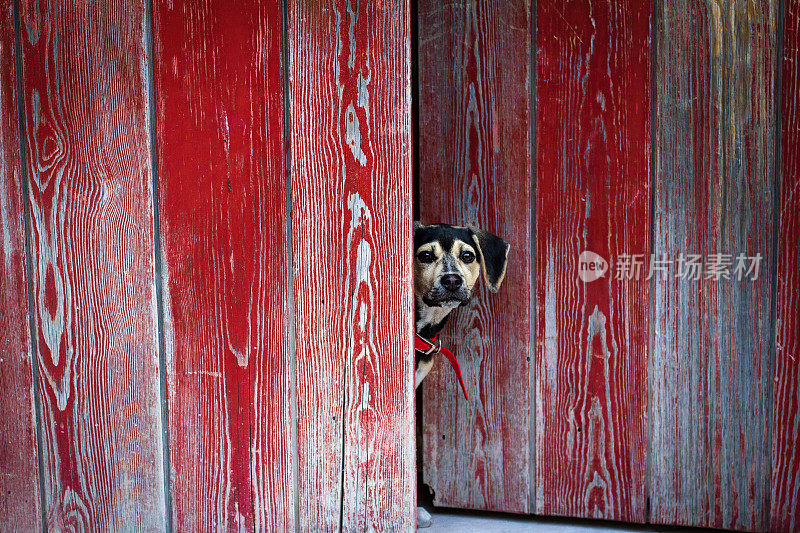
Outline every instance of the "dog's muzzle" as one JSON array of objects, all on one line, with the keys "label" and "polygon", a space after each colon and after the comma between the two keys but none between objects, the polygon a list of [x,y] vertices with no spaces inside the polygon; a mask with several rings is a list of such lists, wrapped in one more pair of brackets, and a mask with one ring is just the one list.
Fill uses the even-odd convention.
[{"label": "dog's muzzle", "polygon": [[434,307],[443,307],[447,306],[454,307],[464,305],[470,301],[471,297],[471,292],[466,286],[463,279],[460,275],[452,274],[446,274],[441,276],[433,288],[423,295],[422,300],[426,305]]}]

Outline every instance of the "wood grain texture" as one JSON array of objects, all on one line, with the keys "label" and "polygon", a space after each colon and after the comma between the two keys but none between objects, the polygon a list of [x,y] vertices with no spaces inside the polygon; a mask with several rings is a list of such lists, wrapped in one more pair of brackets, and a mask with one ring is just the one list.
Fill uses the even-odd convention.
[{"label": "wood grain texture", "polygon": [[21,2],[21,31],[25,121],[32,239],[31,250],[39,369],[47,528],[58,530],[161,530],[165,525],[155,312],[152,203],[145,42],[144,2],[90,4],[34,0]]},{"label": "wood grain texture", "polygon": [[768,1],[707,3],[693,0],[662,0],[656,3],[657,67],[654,251],[676,258],[681,254],[701,254],[706,266],[712,253],[763,257],[759,279],[706,279],[705,271],[699,281],[674,278],[654,281],[652,297],[652,347],[650,361],[650,461],[649,480],[652,522],[753,530],[764,528],[769,475],[770,327],[770,310],[774,296],[772,279],[774,216],[775,39],[776,8]]},{"label": "wood grain texture", "polygon": [[199,531],[211,524],[221,530],[293,530],[294,500],[291,462],[290,387],[283,96],[281,56],[283,23],[280,2],[179,1],[154,6],[154,65],[156,93],[160,215],[162,239],[165,337],[168,379],[172,497],[176,531]]},{"label": "wood grain texture", "polygon": [[26,267],[25,260],[25,243],[22,194],[22,182],[16,77],[12,1],[0,1],[0,333],[0,444],[0,523],[4,529],[16,531],[34,531],[42,529],[35,424],[35,415]]},{"label": "wood grain texture", "polygon": [[455,311],[442,335],[442,342],[458,356],[471,400],[464,400],[447,362],[437,362],[423,384],[424,481],[435,492],[435,505],[525,513],[529,511],[530,333],[530,253],[531,231],[530,202],[530,6],[528,1],[497,2],[487,1],[447,2],[424,0],[419,3],[419,112],[420,212],[422,221],[473,225],[500,235],[511,244],[507,274],[498,294],[491,294],[482,281],[470,306]]},{"label": "wood grain texture", "polygon": [[[545,1],[537,3],[536,120],[536,391],[536,513],[643,522],[646,518],[645,480],[647,380],[648,283],[644,278],[618,279],[614,267],[624,254],[649,254],[651,68],[650,27],[651,3],[647,1],[578,0],[564,3]],[[578,257],[586,250],[600,255],[612,265],[599,280],[584,282],[578,276]]]},{"label": "wood grain texture", "polygon": [[387,0],[380,2],[288,2],[291,119],[292,223],[297,375],[300,530],[411,530],[415,522],[414,404],[412,375],[411,216],[411,169],[409,21],[408,2]]},{"label": "wood grain texture", "polygon": [[781,106],[781,143],[779,217],[777,261],[776,329],[775,374],[773,398],[773,417],[770,512],[769,529],[773,531],[800,531],[800,295],[797,290],[800,285],[800,115],[800,8],[800,0],[785,0],[783,22],[783,48]]}]

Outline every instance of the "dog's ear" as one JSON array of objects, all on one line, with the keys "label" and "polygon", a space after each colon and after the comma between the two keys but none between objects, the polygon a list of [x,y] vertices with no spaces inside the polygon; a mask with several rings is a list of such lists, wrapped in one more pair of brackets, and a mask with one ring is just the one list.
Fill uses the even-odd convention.
[{"label": "dog's ear", "polygon": [[492,292],[497,292],[505,276],[507,264],[507,258],[510,247],[508,243],[501,238],[495,235],[471,226],[469,228],[473,240],[479,250],[481,268],[484,280],[489,288]]}]

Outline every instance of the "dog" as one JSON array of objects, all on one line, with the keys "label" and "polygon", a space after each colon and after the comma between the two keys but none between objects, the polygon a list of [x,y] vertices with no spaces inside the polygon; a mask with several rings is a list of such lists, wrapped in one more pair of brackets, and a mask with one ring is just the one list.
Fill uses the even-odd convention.
[{"label": "dog", "polygon": [[[470,302],[473,289],[481,275],[489,290],[494,293],[498,291],[505,276],[510,245],[498,236],[471,226],[463,227],[444,224],[423,225],[417,222],[414,226],[414,284],[415,306],[415,389],[419,386],[432,368],[436,354],[441,353],[448,358],[460,383],[464,396],[469,399],[456,358],[451,352],[439,344],[438,337],[453,310]],[[417,524],[419,528],[429,527],[433,521],[430,515],[423,507],[417,507]]]},{"label": "dog", "polygon": [[470,302],[473,288],[481,274],[490,291],[496,294],[505,276],[510,245],[500,237],[471,226],[463,227],[444,224],[424,225],[417,222],[414,228],[414,247],[415,251],[414,268],[415,325],[418,346],[421,339],[429,344],[421,346],[415,351],[415,388],[419,386],[432,367],[435,354],[443,352],[437,338],[453,310]]}]

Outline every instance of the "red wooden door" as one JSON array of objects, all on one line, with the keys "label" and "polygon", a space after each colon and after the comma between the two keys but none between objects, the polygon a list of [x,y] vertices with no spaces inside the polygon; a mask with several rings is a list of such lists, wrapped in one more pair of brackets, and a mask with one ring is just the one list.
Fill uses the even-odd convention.
[{"label": "red wooden door", "polygon": [[[161,530],[376,530],[413,528],[415,495],[412,382],[410,13],[408,2],[207,1],[82,3],[0,2],[0,380],[0,521],[14,529]],[[461,358],[472,400],[461,399],[454,383],[436,368],[424,384],[424,476],[442,506],[758,530],[794,531],[799,528],[798,373],[798,219],[796,166],[798,51],[798,0],[706,3],[697,0],[514,2],[465,1],[446,5],[418,2],[420,207],[423,220],[475,224],[505,237],[512,245],[508,274],[499,295],[483,292],[449,324],[445,340]],[[651,253],[675,264],[681,255],[760,257],[756,279],[647,277]],[[597,280],[579,277],[585,250],[603,256],[610,269]],[[630,256],[641,256],[644,277],[624,277],[616,270]]]},{"label": "red wooden door", "polygon": [[0,195],[2,336],[0,346],[2,397],[0,519],[18,529],[50,528],[84,530],[372,530],[413,528],[415,495],[412,370],[410,76],[407,2],[361,3],[187,2],[23,3],[0,3]]},{"label": "red wooden door", "polygon": [[[797,530],[797,488],[797,302],[795,286],[798,241],[793,142],[796,135],[797,5],[787,1],[784,14],[770,2],[739,3],[590,1],[496,3],[476,0],[440,7],[419,3],[420,209],[424,221],[483,223],[512,241],[509,272],[521,267],[529,286],[515,288],[507,300],[480,297],[450,325],[448,343],[457,347],[479,393],[470,405],[435,371],[424,385],[425,479],[439,505],[753,530]],[[761,277],[739,281],[702,274],[696,281],[675,275],[681,255],[701,254],[704,268],[716,257],[760,258]],[[520,355],[531,357],[530,387],[522,377],[514,339],[528,315],[534,325]],[[601,255],[608,271],[596,281],[580,278],[582,251]],[[530,152],[523,117],[532,114],[533,170],[527,175],[519,157]],[[640,262],[640,276],[624,275],[632,258]],[[532,240],[513,246],[523,228],[530,228]],[[509,390],[525,398],[510,407],[505,401]],[[529,57],[535,65],[527,102]]]}]

